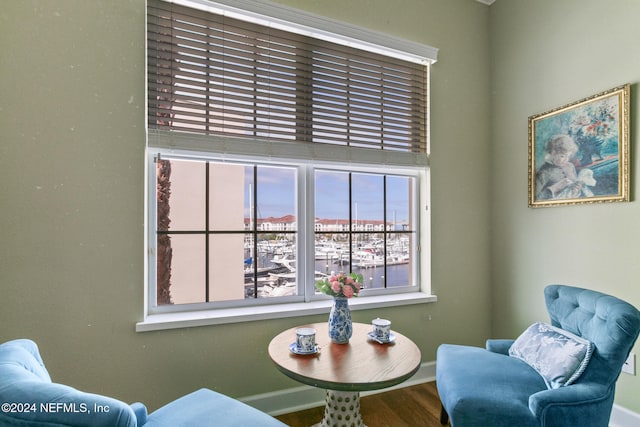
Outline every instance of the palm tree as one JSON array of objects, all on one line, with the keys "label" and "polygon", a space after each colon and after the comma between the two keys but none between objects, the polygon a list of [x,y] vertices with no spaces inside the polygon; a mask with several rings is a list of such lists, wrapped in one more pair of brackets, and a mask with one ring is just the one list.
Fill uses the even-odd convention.
[{"label": "palm tree", "polygon": [[[157,305],[172,304],[170,288],[171,286],[171,272],[172,254],[171,239],[169,234],[161,233],[157,233]],[[169,201],[171,192],[171,162],[168,160],[162,160],[158,159],[157,164],[157,226],[159,231],[168,231],[170,222],[170,205]]]}]

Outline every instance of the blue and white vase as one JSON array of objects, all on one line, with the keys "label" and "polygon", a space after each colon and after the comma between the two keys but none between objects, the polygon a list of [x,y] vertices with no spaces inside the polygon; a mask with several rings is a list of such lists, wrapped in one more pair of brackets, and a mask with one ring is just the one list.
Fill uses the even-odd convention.
[{"label": "blue and white vase", "polygon": [[328,324],[329,336],[334,343],[343,344],[348,343],[353,331],[351,315],[348,304],[348,299],[345,297],[334,297],[334,303],[330,311]]}]

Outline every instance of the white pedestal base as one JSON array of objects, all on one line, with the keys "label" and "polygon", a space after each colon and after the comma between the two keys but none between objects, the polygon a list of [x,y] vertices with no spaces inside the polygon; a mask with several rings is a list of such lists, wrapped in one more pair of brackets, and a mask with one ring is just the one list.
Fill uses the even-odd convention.
[{"label": "white pedestal base", "polygon": [[327,390],[326,395],[324,419],[313,427],[366,427],[362,419],[360,412],[360,397],[359,392],[344,392],[331,390]]}]

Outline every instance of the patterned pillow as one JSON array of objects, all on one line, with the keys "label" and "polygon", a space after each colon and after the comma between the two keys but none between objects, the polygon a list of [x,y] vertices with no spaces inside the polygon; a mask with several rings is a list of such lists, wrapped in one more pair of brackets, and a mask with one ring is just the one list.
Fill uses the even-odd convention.
[{"label": "patterned pillow", "polygon": [[553,389],[569,385],[576,381],[586,368],[594,348],[591,342],[559,328],[539,322],[533,324],[518,337],[509,350],[509,355],[521,359],[535,369],[543,378],[548,388]]}]

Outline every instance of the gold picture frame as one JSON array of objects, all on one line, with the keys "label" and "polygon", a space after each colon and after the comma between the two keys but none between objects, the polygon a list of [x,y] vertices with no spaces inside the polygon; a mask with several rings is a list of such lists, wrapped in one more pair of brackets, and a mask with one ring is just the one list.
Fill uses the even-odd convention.
[{"label": "gold picture frame", "polygon": [[529,137],[529,183],[528,187],[529,207],[544,207],[579,204],[629,201],[629,105],[630,85],[626,84],[555,109],[528,117]]}]

